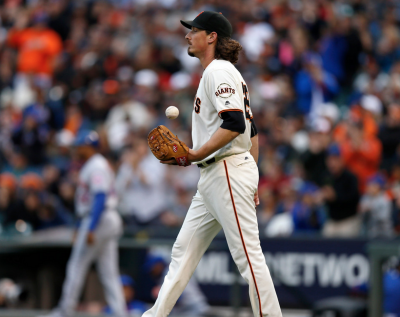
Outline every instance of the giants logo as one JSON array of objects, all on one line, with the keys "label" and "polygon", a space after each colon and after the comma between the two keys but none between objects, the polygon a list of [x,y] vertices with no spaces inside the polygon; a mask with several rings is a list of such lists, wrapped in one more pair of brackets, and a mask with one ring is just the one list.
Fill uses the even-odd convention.
[{"label": "giants logo", "polygon": [[227,83],[223,83],[219,85],[215,94],[218,97],[224,98],[228,98],[231,97],[234,93],[235,95],[235,89],[234,89]]},{"label": "giants logo", "polygon": [[174,153],[175,151],[175,154],[178,150],[178,147],[175,143],[172,147]]}]

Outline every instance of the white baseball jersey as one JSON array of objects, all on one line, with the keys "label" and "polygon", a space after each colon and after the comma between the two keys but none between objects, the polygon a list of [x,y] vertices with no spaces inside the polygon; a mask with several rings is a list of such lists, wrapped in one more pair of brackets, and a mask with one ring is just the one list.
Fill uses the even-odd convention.
[{"label": "white baseball jersey", "polygon": [[114,174],[107,160],[101,154],[95,154],[85,163],[80,172],[79,179],[79,183],[76,192],[75,199],[76,211],[78,216],[83,217],[89,215],[92,207],[93,198],[96,193],[102,192],[107,195],[105,210],[115,210],[117,206],[117,199],[114,188]]},{"label": "white baseball jersey", "polygon": [[196,96],[194,102],[194,109],[192,117],[192,129],[193,149],[197,150],[206,143],[219,128],[223,121],[220,114],[226,111],[238,111],[242,112],[246,123],[246,130],[232,141],[202,161],[203,162],[215,157],[223,157],[243,153],[250,150],[251,146],[251,123],[252,115],[249,104],[249,96],[247,86],[243,78],[240,73],[231,62],[224,60],[213,60],[206,68],[200,81]]}]

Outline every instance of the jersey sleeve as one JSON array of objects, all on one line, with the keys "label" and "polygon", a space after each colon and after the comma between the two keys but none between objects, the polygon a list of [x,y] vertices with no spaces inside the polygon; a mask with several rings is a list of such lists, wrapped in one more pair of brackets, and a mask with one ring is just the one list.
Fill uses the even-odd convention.
[{"label": "jersey sleeve", "polygon": [[93,193],[101,193],[99,192],[105,193],[109,192],[111,187],[111,183],[106,174],[100,169],[96,169],[91,173],[90,178],[90,191]]},{"label": "jersey sleeve", "polygon": [[250,119],[251,123],[251,138],[252,138],[258,134],[258,131],[254,121],[254,119]]},{"label": "jersey sleeve", "polygon": [[244,133],[246,128],[245,121],[244,117],[242,113],[237,111],[224,111],[226,112],[221,112],[221,115],[220,115],[223,120],[223,122],[221,126],[220,125],[221,128],[237,132],[241,134],[243,134]]},{"label": "jersey sleeve", "polygon": [[229,111],[234,111],[243,112],[243,100],[241,100],[239,91],[237,91],[237,86],[235,82],[234,78],[232,74],[225,70],[216,70],[210,73],[209,73],[206,79],[206,91],[209,98],[212,103],[216,109],[221,118],[221,113]]},{"label": "jersey sleeve", "polygon": [[101,192],[97,192],[94,197],[93,202],[91,213],[91,222],[89,228],[90,231],[94,231],[99,223],[100,219],[105,207],[106,197],[105,193]]}]

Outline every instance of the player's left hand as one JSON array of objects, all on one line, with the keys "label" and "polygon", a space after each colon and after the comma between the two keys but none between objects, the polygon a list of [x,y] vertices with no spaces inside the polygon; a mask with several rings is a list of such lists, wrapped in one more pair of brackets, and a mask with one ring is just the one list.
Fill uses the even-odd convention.
[{"label": "player's left hand", "polygon": [[79,231],[75,230],[72,237],[72,244],[74,244],[76,242],[78,234],[78,232]]},{"label": "player's left hand", "polygon": [[160,160],[161,163],[170,165],[189,166],[190,162],[188,158],[188,154],[189,150],[188,146],[175,135],[166,127],[161,125],[151,131],[148,136],[148,144],[150,149],[155,157]]},{"label": "player's left hand", "polygon": [[95,241],[95,238],[94,233],[90,231],[91,232],[88,232],[86,241],[88,245],[93,245]]},{"label": "player's left hand", "polygon": [[258,189],[254,195],[254,198],[255,206],[258,206],[260,203],[258,192]]}]

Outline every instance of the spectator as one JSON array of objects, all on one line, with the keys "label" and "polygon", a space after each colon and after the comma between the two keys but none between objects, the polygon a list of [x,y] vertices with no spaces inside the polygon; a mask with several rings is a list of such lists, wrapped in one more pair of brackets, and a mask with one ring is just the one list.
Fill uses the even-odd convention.
[{"label": "spectator", "polygon": [[40,112],[33,108],[28,108],[24,113],[24,118],[21,126],[17,128],[14,132],[12,136],[13,143],[18,147],[19,147],[23,155],[28,159],[28,163],[32,165],[43,165],[46,161],[46,152],[45,154],[48,131],[45,125],[41,124],[41,116]]},{"label": "spectator", "polygon": [[392,168],[391,173],[389,181],[389,186],[388,195],[392,198],[393,216],[393,221],[394,229],[397,235],[400,231],[400,165],[398,161],[392,166]]},{"label": "spectator", "polygon": [[59,188],[58,184],[60,177],[61,171],[54,165],[49,165],[51,164],[47,165],[43,168],[43,179],[45,186],[46,191],[51,194],[56,195],[60,194],[59,193]]},{"label": "spectator", "polygon": [[160,282],[161,284],[165,273],[164,273],[167,266],[167,263],[163,257],[157,254],[152,254],[150,253],[146,255],[144,266],[143,264],[141,275],[140,273],[139,278],[139,282],[141,286],[140,293],[140,299],[141,299],[147,302],[152,302],[158,297],[158,293],[160,289]]},{"label": "spectator", "polygon": [[271,189],[269,186],[264,185],[259,187],[259,193],[260,205],[257,209],[257,216],[258,224],[261,232],[261,229],[266,227],[270,219],[275,215],[276,211],[275,198]]},{"label": "spectator", "polygon": [[28,173],[22,177],[20,181],[21,195],[16,204],[19,206],[15,209],[7,208],[6,211],[4,223],[7,225],[11,225],[20,220],[24,221],[32,226],[34,230],[44,229],[61,225],[72,225],[72,217],[67,215],[64,209],[59,204],[56,198],[51,196],[43,191],[45,187],[42,179],[37,175],[33,173]]},{"label": "spectator", "polygon": [[75,194],[75,188],[73,182],[67,179],[62,179],[60,182],[57,190],[59,194],[60,199],[62,206],[72,215],[76,214],[75,213],[75,204],[74,200]]},{"label": "spectator", "polygon": [[325,218],[325,215],[320,203],[315,198],[318,188],[317,186],[309,182],[305,182],[302,186],[299,192],[299,200],[295,203],[291,212],[293,220],[294,228],[294,234],[298,234],[317,233],[322,229]]},{"label": "spectator", "polygon": [[16,198],[17,180],[12,174],[8,173],[0,174],[0,223],[4,223],[9,222],[8,218],[14,211],[19,209],[20,207],[17,202]]},{"label": "spectator", "polygon": [[5,225],[11,226],[15,224],[19,221],[22,221],[29,224],[33,229],[37,229],[39,227],[39,223],[38,214],[41,203],[39,192],[31,190],[25,190],[20,197],[18,202],[19,208],[13,210],[9,210],[9,212],[6,216],[4,221]]},{"label": "spectator", "polygon": [[72,215],[68,214],[68,213],[54,196],[43,193],[40,198],[40,205],[37,211],[38,222],[34,229],[41,230],[61,226],[70,226],[73,224],[73,220]]},{"label": "spectator", "polygon": [[[121,282],[125,299],[125,301],[127,305],[127,309],[129,313],[130,316],[141,316],[146,310],[147,312],[147,305],[143,302],[135,298],[136,292],[135,287],[136,289],[136,284],[134,280],[128,275],[121,275]],[[108,314],[112,314],[110,307],[106,307],[104,311]]]},{"label": "spectator", "polygon": [[383,71],[388,72],[393,64],[399,60],[400,54],[399,44],[400,42],[400,37],[399,32],[397,27],[392,21],[383,25],[382,30],[382,34],[378,42],[377,49],[377,60],[380,66]]},{"label": "spectator", "polygon": [[335,128],[333,132],[333,139],[338,143],[342,144],[348,139],[350,127],[354,124],[358,123],[362,126],[363,134],[364,138],[374,138],[377,136],[379,127],[373,115],[369,111],[365,111],[360,105],[354,104],[350,109],[347,120],[341,121]]},{"label": "spectator", "polygon": [[388,80],[387,85],[383,88],[385,88],[380,94],[380,95],[382,99],[386,104],[390,104],[394,103],[397,104],[400,85],[399,78],[400,80],[400,62],[396,62],[392,67],[388,76]]},{"label": "spectator", "polygon": [[190,205],[192,197],[192,190],[181,188],[177,190],[176,196],[171,205],[169,209],[161,214],[160,219],[162,224],[168,227],[179,227],[183,222],[187,212],[187,206]]},{"label": "spectator", "polygon": [[373,56],[367,56],[364,65],[363,70],[356,78],[353,84],[356,92],[367,93],[381,93],[385,89],[389,82],[389,75],[385,72],[381,71],[378,64]]},{"label": "spectator", "polygon": [[255,23],[246,23],[244,27],[243,34],[240,41],[244,48],[248,59],[254,62],[258,60],[259,56],[262,54],[265,43],[272,40],[274,35],[274,31],[272,27],[268,23],[260,21],[256,21]]},{"label": "spectator", "polygon": [[[304,182],[298,189],[297,197],[291,202],[292,198],[290,193],[286,195],[288,201],[284,200],[286,205],[282,203],[277,206],[275,215],[269,209],[267,214],[261,214],[260,220],[268,220],[265,229],[265,234],[270,237],[277,236],[286,236],[300,234],[300,235],[309,234],[316,234],[320,232],[323,226],[326,217],[320,200],[317,196],[318,192],[318,187],[314,184],[310,182]],[[284,187],[290,191],[291,185],[289,181]],[[259,222],[259,227],[266,223]],[[264,194],[264,189],[260,193]],[[263,197],[260,195],[261,202]]]},{"label": "spectator", "polygon": [[357,207],[359,200],[358,182],[356,176],[346,169],[339,146],[335,144],[328,148],[326,163],[329,173],[324,185],[318,193],[318,199],[322,202],[326,203],[328,214],[328,218],[323,229],[323,234],[328,237],[354,237],[359,235],[360,227],[360,220],[357,215]]},{"label": "spectator", "polygon": [[17,221],[21,220],[31,225],[35,229],[39,227],[39,222],[38,213],[41,203],[40,192],[44,189],[44,185],[42,179],[37,175],[32,173],[28,173],[22,177],[21,176],[20,185],[21,192],[17,201],[18,208],[9,210],[9,212],[5,216],[4,224],[9,225],[14,225]]},{"label": "spectator", "polygon": [[300,179],[293,178],[285,181],[286,182],[281,183],[281,185],[278,189],[277,198],[279,202],[276,207],[276,213],[280,214],[283,213],[290,213],[290,210],[292,210],[295,203],[296,203],[297,199],[297,192],[299,189],[301,181]]},{"label": "spectator", "polygon": [[153,123],[153,118],[143,104],[132,99],[131,93],[127,88],[119,93],[120,99],[120,103],[114,106],[107,117],[106,124],[108,141],[110,148],[114,151],[119,151],[126,144],[129,131],[136,131],[140,129],[148,129]]},{"label": "spectator", "polygon": [[29,74],[44,75],[48,81],[53,72],[55,59],[62,49],[62,43],[58,34],[47,27],[48,17],[47,13],[42,11],[35,13],[32,20],[34,26],[27,28],[29,21],[28,13],[21,12],[19,15],[14,28],[10,30],[8,37],[8,44],[12,47],[18,50],[18,56],[17,67],[19,72]]},{"label": "spectator", "polygon": [[3,165],[2,172],[6,172],[11,173],[17,177],[33,172],[33,173],[40,174],[42,170],[41,167],[34,166],[28,165],[28,161],[26,156],[17,148],[12,151],[9,156],[7,164]]},{"label": "spectator", "polygon": [[359,56],[362,50],[362,47],[358,32],[354,30],[351,23],[354,12],[351,6],[345,3],[336,5],[337,15],[333,18],[328,26],[326,34],[321,40],[320,47],[321,47],[320,51],[322,58],[324,70],[334,75],[337,80],[342,84],[346,86],[351,85],[352,80],[358,69],[359,61]]},{"label": "spectator", "polygon": [[400,289],[400,263],[399,259],[396,259],[394,265],[388,270],[384,273],[383,278],[383,309],[386,316],[396,316],[396,317],[400,316],[400,301],[398,300],[398,296]]},{"label": "spectator", "polygon": [[[147,255],[143,270],[144,271],[141,275],[144,280],[144,288],[141,290],[145,292],[144,296],[151,302],[157,298],[163,281],[167,272],[168,262],[156,252],[154,254],[150,253]],[[188,316],[202,316],[209,310],[209,306],[205,297],[198,285],[195,278],[193,276],[189,281],[185,289],[173,310],[173,314]]]},{"label": "spectator", "polygon": [[382,158],[381,167],[385,169],[386,171],[390,171],[393,164],[398,158],[399,153],[400,135],[400,106],[395,104],[391,104],[388,108],[388,114],[385,120],[382,124],[379,131],[378,137],[382,143]]},{"label": "spectator", "polygon": [[297,106],[299,111],[303,114],[307,115],[311,122],[317,114],[319,108],[323,103],[331,101],[338,91],[339,86],[334,76],[322,69],[321,58],[317,55],[313,53],[306,53],[303,60],[304,68],[298,72],[294,79],[294,85],[297,95]]},{"label": "spectator", "polygon": [[384,191],[385,181],[382,175],[377,174],[368,179],[367,183],[366,192],[362,197],[360,203],[360,212],[362,213],[364,220],[364,233],[371,238],[380,238],[384,237],[389,238],[393,236],[392,209],[391,201]]},{"label": "spectator", "polygon": [[166,167],[157,160],[148,149],[147,140],[140,139],[135,142],[134,148],[126,150],[122,158],[122,164],[118,171],[116,179],[116,187],[120,202],[119,210],[129,224],[135,227],[140,227],[159,223],[159,217],[166,208],[165,202],[167,201],[165,184],[166,180]]},{"label": "spectator", "polygon": [[381,117],[383,110],[383,106],[381,101],[377,96],[373,95],[363,95],[360,101],[360,104],[365,113],[366,112],[367,112],[366,116],[370,116],[376,122],[374,123],[379,123],[381,119]]},{"label": "spectator", "polygon": [[48,8],[49,19],[48,26],[59,34],[63,41],[65,41],[70,31],[71,25],[71,8],[68,4],[68,1],[64,0],[60,0],[58,1],[51,1],[47,4]]},{"label": "spectator", "polygon": [[316,126],[316,129],[309,132],[309,147],[305,152],[301,154],[300,159],[303,165],[305,172],[305,178],[309,181],[314,183],[318,185],[322,185],[327,173],[326,160],[326,150],[329,144],[330,140],[329,130],[330,130],[329,122],[324,119],[319,119],[318,121],[322,121],[327,127]]},{"label": "spectator", "polygon": [[376,137],[365,137],[363,133],[363,124],[359,122],[357,123],[351,123],[348,129],[348,139],[342,144],[340,149],[346,168],[357,176],[359,184],[359,188],[361,193],[365,191],[366,180],[373,175],[378,172],[382,150],[382,145]]}]

